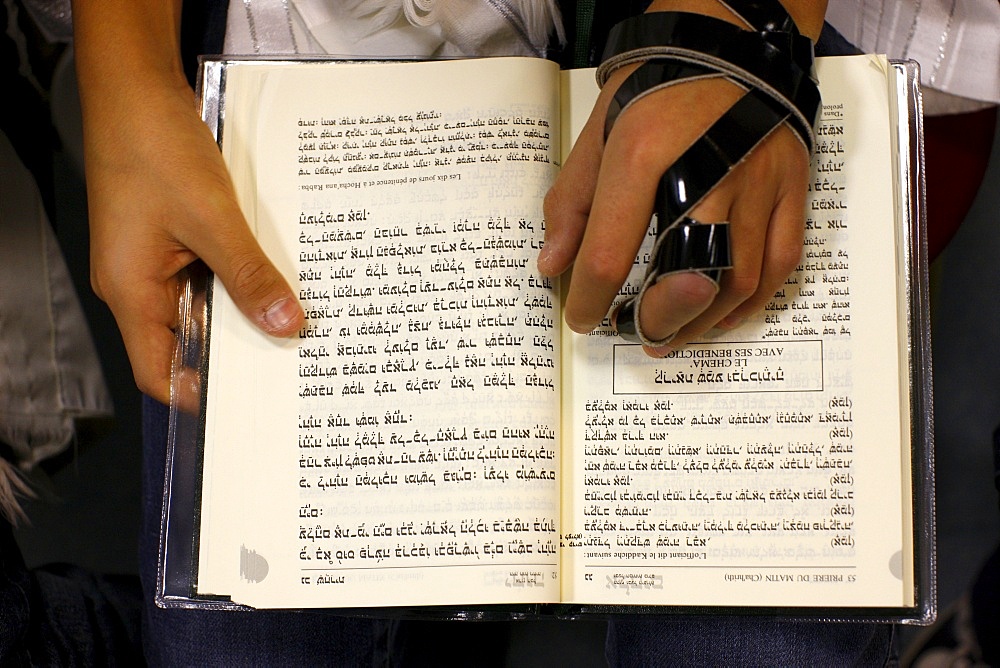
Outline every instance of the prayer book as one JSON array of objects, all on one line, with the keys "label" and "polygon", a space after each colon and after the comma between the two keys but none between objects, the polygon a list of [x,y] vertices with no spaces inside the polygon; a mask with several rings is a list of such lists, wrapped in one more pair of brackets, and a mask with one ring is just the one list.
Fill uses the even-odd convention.
[{"label": "prayer book", "polygon": [[[538,274],[534,264],[545,234],[542,201],[597,98],[593,71],[562,71],[545,59],[515,58],[421,62],[338,62],[325,60],[207,59],[202,66],[203,116],[217,135],[248,223],[302,301],[307,322],[295,338],[278,340],[257,332],[211,275],[194,271],[186,287],[175,374],[197,377],[197,397],[174,392],[164,505],[158,604],[169,607],[334,608],[389,614],[402,607],[441,616],[726,612],[926,622],[934,615],[930,371],[926,294],[919,100],[914,66],[870,55],[817,59],[823,101],[812,160],[801,262],[763,311],[739,328],[696,341],[656,360],[616,335],[608,322],[587,336],[562,325],[562,284]],[[619,298],[636,294],[652,241],[652,231]]]}]

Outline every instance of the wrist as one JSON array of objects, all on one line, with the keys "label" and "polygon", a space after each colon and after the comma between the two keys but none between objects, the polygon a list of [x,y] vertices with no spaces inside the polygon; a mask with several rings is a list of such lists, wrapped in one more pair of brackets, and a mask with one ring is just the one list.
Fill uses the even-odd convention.
[{"label": "wrist", "polygon": [[91,107],[101,109],[118,104],[132,105],[140,102],[148,94],[155,96],[163,94],[174,96],[190,90],[185,78],[180,58],[179,34],[180,22],[180,3],[160,0],[73,0],[75,59],[85,117]]}]

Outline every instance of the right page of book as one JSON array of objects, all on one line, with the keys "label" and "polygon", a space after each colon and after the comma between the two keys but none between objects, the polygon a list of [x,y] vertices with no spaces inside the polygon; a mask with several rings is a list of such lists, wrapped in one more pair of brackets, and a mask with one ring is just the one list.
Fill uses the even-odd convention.
[{"label": "right page of book", "polygon": [[[762,312],[737,330],[682,347],[663,359],[652,359],[605,328],[585,336],[564,332],[563,501],[562,529],[564,601],[571,603],[698,606],[889,607],[913,605],[912,532],[910,522],[908,400],[905,362],[906,328],[900,321],[897,234],[889,66],[881,56],[820,59],[817,67],[823,98],[810,179],[802,262]],[[588,109],[597,90],[591,79],[576,78],[567,85],[573,109]],[[564,116],[571,136],[586,117]]]}]

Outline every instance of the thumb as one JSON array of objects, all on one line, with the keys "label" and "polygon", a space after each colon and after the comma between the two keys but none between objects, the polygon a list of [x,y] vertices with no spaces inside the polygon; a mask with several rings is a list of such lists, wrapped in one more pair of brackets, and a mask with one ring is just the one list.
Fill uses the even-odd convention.
[{"label": "thumb", "polygon": [[302,327],[304,316],[302,309],[287,283],[278,271],[254,242],[254,247],[233,255],[224,265],[224,270],[217,273],[236,304],[244,314],[262,330],[274,336],[291,336]]},{"label": "thumb", "polygon": [[245,224],[230,234],[217,239],[212,250],[201,256],[224,285],[238,308],[262,331],[275,336],[290,336],[301,329],[304,321],[304,313],[295,295],[282,275],[266,256]]}]

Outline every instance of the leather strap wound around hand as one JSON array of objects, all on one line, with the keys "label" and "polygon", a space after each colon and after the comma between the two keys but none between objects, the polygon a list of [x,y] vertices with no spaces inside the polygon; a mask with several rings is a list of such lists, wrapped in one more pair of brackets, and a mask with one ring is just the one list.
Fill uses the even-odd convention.
[{"label": "leather strap wound around hand", "polygon": [[[641,65],[622,82],[609,106],[605,127],[606,139],[618,118],[638,99],[668,86],[704,78],[723,78],[748,91],[693,144],[661,177],[656,199],[657,239],[639,295],[620,306],[614,318],[620,336],[654,347],[666,345],[674,335],[655,341],[646,338],[639,324],[639,306],[647,288],[666,275],[679,271],[698,271],[717,285],[723,269],[730,267],[727,223],[700,224],[689,217],[690,210],[716,187],[721,180],[779,126],[787,125],[810,152],[814,141],[813,129],[821,102],[818,87],[813,75],[813,42],[801,35],[779,2],[756,2],[748,0],[725,0],[724,4],[750,29],[744,29],[715,18],[681,12],[654,12],[629,18],[612,28],[597,77],[601,86],[618,67],[641,61]],[[703,262],[679,262],[679,258],[701,258]],[[692,232],[696,226],[710,229]]]}]

